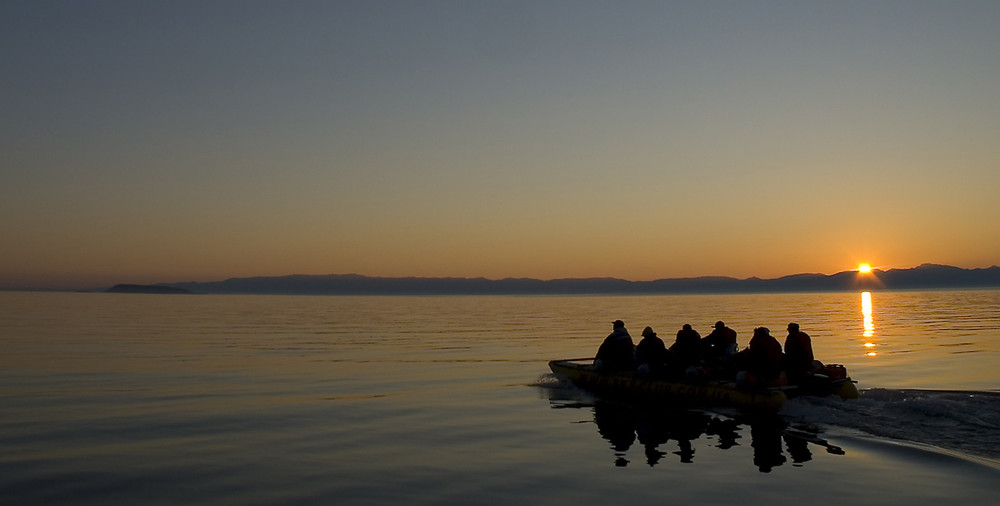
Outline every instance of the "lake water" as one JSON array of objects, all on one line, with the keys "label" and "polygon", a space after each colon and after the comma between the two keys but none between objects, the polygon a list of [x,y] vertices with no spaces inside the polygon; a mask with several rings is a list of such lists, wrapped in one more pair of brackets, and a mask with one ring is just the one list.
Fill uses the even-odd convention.
[{"label": "lake water", "polygon": [[[0,293],[0,504],[530,504],[687,503],[710,504],[996,504],[1000,469],[1000,291],[943,291],[803,294],[662,296],[484,297],[171,296],[87,293]],[[625,320],[634,337],[648,324],[668,341],[684,322],[705,334],[719,318],[737,331],[744,346],[755,326],[767,325],[781,341],[786,323],[796,321],[812,336],[817,359],[846,365],[862,392],[861,399],[792,399],[775,416],[754,416],[724,409],[684,410],[666,406],[633,406],[596,398],[549,374],[547,360],[592,356],[615,318]]]}]

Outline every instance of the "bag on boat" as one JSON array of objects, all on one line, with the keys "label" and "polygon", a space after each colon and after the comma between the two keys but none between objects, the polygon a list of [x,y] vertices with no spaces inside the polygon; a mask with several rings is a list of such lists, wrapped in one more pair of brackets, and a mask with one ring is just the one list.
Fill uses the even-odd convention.
[{"label": "bag on boat", "polygon": [[829,377],[833,379],[843,379],[847,378],[847,374],[845,366],[838,364],[826,364],[820,372],[820,373]]}]

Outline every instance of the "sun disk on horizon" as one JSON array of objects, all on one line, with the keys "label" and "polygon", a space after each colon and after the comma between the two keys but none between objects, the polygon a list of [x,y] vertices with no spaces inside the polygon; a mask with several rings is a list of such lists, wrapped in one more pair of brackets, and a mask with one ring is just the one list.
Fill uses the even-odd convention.
[{"label": "sun disk on horizon", "polygon": [[873,268],[869,265],[871,264],[863,263],[858,265],[858,272],[861,273],[870,273],[872,269]]}]

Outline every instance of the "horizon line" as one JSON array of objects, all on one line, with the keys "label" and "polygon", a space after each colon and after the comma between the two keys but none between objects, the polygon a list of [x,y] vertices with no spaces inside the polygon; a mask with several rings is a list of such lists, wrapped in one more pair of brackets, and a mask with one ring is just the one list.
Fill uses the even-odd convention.
[{"label": "horizon line", "polygon": [[[493,278],[482,276],[424,276],[416,275],[394,276],[383,276],[354,273],[332,273],[318,274],[298,273],[274,275],[258,275],[234,276],[205,281],[185,280],[140,283],[125,281],[102,286],[76,287],[14,285],[0,286],[0,291],[53,292],[83,292],[102,291],[117,285],[135,285],[158,286],[223,283],[235,280],[262,279],[275,279],[301,277],[352,277],[388,280],[396,279],[427,280],[483,280],[492,282],[505,281],[537,281],[542,282],[602,280],[609,281],[619,281],[631,283],[650,283],[664,281],[710,279],[720,279],[740,281],[758,280],[763,281],[771,281],[798,276],[833,276],[845,273],[860,272],[859,268],[841,270],[830,274],[818,272],[800,272],[765,278],[757,276],[741,277],[725,275],[703,275],[646,279],[631,279],[608,276],[539,278],[527,276],[512,276]],[[911,267],[871,266],[871,274],[902,270],[911,270],[923,267],[944,267],[965,270],[985,270],[998,268],[998,264],[993,264],[987,267],[959,267],[951,265],[927,262]]]},{"label": "horizon line", "polygon": [[[632,282],[651,282],[669,280],[684,280],[710,278],[732,279],[741,281],[754,279],[765,280],[775,280],[793,276],[830,276],[850,272],[859,272],[858,267],[834,272],[829,274],[820,272],[800,272],[764,278],[759,276],[740,277],[728,275],[714,275],[710,274],[678,277],[667,277],[647,279],[631,279],[612,276],[576,276],[545,278],[522,276],[489,277],[481,275],[477,276],[442,275],[438,276],[410,275],[385,276],[381,275],[361,274],[357,272],[325,273],[306,273],[302,272],[286,274],[236,276],[208,281],[196,281],[192,280],[154,283],[164,285],[174,283],[213,283],[239,279],[282,278],[294,277],[353,276],[375,279],[429,279],[482,280],[493,281],[516,280],[553,281],[572,280],[614,280]],[[922,267],[946,267],[967,270],[981,270],[995,268],[1000,268],[1000,264],[995,264],[985,267],[959,267],[954,265],[927,262],[911,267],[900,267],[872,266],[870,272],[887,272],[897,270],[910,270]]]}]

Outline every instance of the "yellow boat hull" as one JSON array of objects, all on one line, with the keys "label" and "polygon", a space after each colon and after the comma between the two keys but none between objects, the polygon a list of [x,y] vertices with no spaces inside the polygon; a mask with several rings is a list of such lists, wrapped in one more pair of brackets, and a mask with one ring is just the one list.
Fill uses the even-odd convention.
[{"label": "yellow boat hull", "polygon": [[760,411],[777,411],[788,397],[779,389],[738,389],[733,382],[716,382],[694,383],[639,378],[630,372],[610,373],[600,373],[594,370],[592,365],[583,363],[579,360],[558,360],[549,362],[550,369],[556,374],[564,376],[579,386],[596,392],[635,397],[652,398],[680,404],[718,406],[732,406],[740,409]]}]

